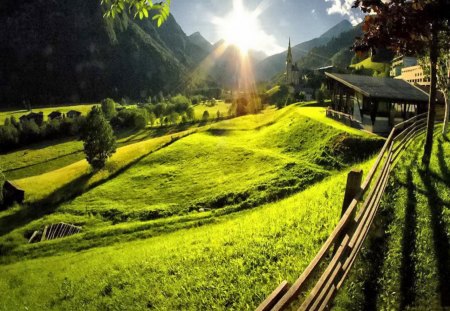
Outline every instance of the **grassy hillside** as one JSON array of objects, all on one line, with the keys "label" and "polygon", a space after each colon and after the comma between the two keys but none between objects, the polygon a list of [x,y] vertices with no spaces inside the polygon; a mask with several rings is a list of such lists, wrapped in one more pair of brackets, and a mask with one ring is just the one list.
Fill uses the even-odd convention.
[{"label": "grassy hillside", "polygon": [[[101,309],[215,310],[219,309],[252,310],[286,277],[290,282],[295,280],[315,254],[338,220],[347,172],[342,172],[307,190],[276,203],[265,204],[258,208],[221,218],[217,223],[181,231],[144,240],[58,256],[23,261],[9,265],[0,266],[0,297],[3,309],[12,310],[26,307],[31,310],[42,309],[96,310]],[[359,165],[366,173],[371,162]],[[44,243],[50,248],[57,241]],[[66,243],[78,237],[65,238]]]},{"label": "grassy hillside", "polygon": [[354,69],[357,70],[367,70],[372,71],[373,76],[384,76],[389,75],[390,65],[389,63],[385,63],[373,62],[371,58],[371,57],[368,58],[356,64],[350,65],[349,67]]},{"label": "grassy hillside", "polygon": [[411,145],[409,149],[399,161],[393,173],[371,236],[365,244],[363,250],[338,301],[336,309],[343,310],[447,310],[450,306],[450,172],[449,168],[450,144],[448,138],[439,137],[435,142],[430,170],[427,174],[419,165],[423,149],[424,137],[420,137]]},{"label": "grassy hillside", "polygon": [[[83,226],[85,234],[67,248],[88,248],[98,245],[109,244],[111,239],[117,239],[118,232],[132,234],[128,236],[120,235],[119,239],[134,239],[141,231],[150,230],[152,235],[192,225],[199,221],[214,221],[215,217],[234,212],[259,206],[264,203],[276,201],[299,191],[356,161],[366,159],[380,147],[383,141],[373,136],[347,127],[333,120],[325,118],[324,108],[306,108],[291,106],[281,110],[269,109],[263,113],[220,122],[198,129],[197,134],[189,131],[144,141],[119,148],[104,170],[93,174],[84,160],[54,171],[16,181],[26,192],[26,200],[32,204],[28,207],[14,209],[0,213],[0,232],[5,235],[0,239],[0,247],[6,253],[22,256],[38,256],[43,252],[51,253],[59,252],[66,242],[58,241],[33,245],[24,245],[30,234],[46,224],[64,221]],[[174,137],[191,135],[177,141]],[[62,201],[68,201],[60,206],[53,203]],[[97,238],[100,231],[103,239]]]},{"label": "grassy hillside", "polygon": [[[29,177],[49,172],[54,170],[59,169],[84,159],[83,146],[82,142],[75,139],[65,139],[63,140],[52,140],[40,143],[33,144],[10,153],[4,154],[0,154],[0,161],[4,172],[7,178],[11,180]],[[166,126],[161,127],[158,122],[154,127],[148,126],[146,129],[137,131],[132,129],[118,132],[118,146],[120,147],[161,136],[172,134],[185,130],[190,127],[197,128],[199,124],[185,124]],[[197,120],[201,120],[204,111],[208,111],[210,115],[209,121],[215,121],[219,110],[221,117],[228,116],[229,105],[222,101],[217,101],[216,105],[212,106],[208,106],[202,103],[194,107],[195,116]],[[36,109],[33,111],[45,111],[45,116],[51,111],[57,110],[65,113],[73,108],[86,114],[90,111],[92,105],[86,106],[64,106],[41,109]],[[0,118],[13,115],[17,118],[27,112],[21,111],[7,111],[0,113]]]},{"label": "grassy hillside", "polygon": [[[27,200],[34,203],[0,212],[0,300],[5,309],[27,308],[32,309],[161,309],[165,310],[194,309],[253,309],[284,277],[293,281],[313,257],[338,220],[347,170],[352,163],[368,160],[384,141],[375,136],[352,129],[325,117],[325,109],[291,105],[281,110],[267,109],[262,113],[214,123],[198,129],[142,141],[119,148],[104,170],[93,174],[84,160],[51,172],[16,181],[27,191]],[[82,233],[63,239],[27,244],[31,234],[45,225],[62,221],[82,226]],[[47,204],[49,199],[66,201],[61,204]],[[367,172],[371,161],[359,165]],[[69,195],[79,191],[83,194],[73,198]]]}]

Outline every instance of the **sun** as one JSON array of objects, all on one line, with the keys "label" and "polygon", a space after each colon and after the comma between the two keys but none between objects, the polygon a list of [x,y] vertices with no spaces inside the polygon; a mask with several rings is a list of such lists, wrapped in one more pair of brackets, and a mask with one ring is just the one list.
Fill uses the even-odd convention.
[{"label": "sun", "polygon": [[243,5],[242,0],[233,0],[233,10],[224,17],[215,17],[212,22],[217,25],[219,36],[225,40],[226,44],[237,46],[243,53],[247,53],[250,49],[261,50],[261,43],[260,41],[262,29],[258,18],[259,12],[258,10],[252,11],[247,10]]}]

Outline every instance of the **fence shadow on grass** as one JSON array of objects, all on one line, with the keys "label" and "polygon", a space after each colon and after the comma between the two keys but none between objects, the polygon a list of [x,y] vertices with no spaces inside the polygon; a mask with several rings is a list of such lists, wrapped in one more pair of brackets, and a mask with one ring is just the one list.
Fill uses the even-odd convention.
[{"label": "fence shadow on grass", "polygon": [[393,216],[394,212],[391,204],[382,204],[384,205],[375,221],[374,227],[375,227],[368,242],[368,248],[365,256],[368,266],[365,272],[363,288],[364,297],[363,310],[369,311],[373,311],[377,310],[377,301],[380,291],[380,277],[382,276],[380,273],[385,263],[386,254],[388,249],[388,230],[393,220]]},{"label": "fence shadow on grass", "polygon": [[[444,180],[447,184],[450,184],[450,170],[446,161],[444,152],[443,141],[442,139],[439,139],[438,144],[438,149],[437,153],[439,168],[442,174],[442,176]],[[448,142],[448,138],[444,139]]]},{"label": "fence shadow on grass", "polygon": [[[433,235],[433,239],[434,247],[437,259],[437,264],[439,283],[439,288],[441,300],[441,304],[444,308],[450,306],[450,244],[446,232],[445,222],[443,221],[442,216],[443,208],[448,205],[440,197],[435,185],[435,181],[432,174],[423,170],[419,170],[419,174],[427,192],[428,204],[430,210]],[[439,152],[440,148],[438,150],[438,161],[444,163],[443,152]]]},{"label": "fence shadow on grass", "polygon": [[417,209],[416,187],[413,180],[412,167],[410,167],[407,173],[407,179],[406,183],[407,193],[407,202],[405,212],[402,242],[402,257],[400,271],[401,278],[400,281],[400,309],[403,310],[414,303],[416,295],[415,289],[416,279],[416,271],[415,267],[416,265],[413,254],[416,248],[416,241]]}]

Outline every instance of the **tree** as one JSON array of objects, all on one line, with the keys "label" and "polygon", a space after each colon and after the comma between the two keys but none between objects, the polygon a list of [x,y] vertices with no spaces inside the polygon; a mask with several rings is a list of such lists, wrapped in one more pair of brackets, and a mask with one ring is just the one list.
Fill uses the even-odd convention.
[{"label": "tree", "polygon": [[445,0],[392,0],[388,1],[374,0],[355,0],[353,7],[361,9],[367,15],[363,26],[364,36],[355,43],[355,51],[364,51],[378,47],[387,47],[398,53],[421,55],[428,53],[430,57],[430,92],[428,108],[427,130],[422,163],[427,167],[429,166],[433,142],[433,134],[436,110],[435,111],[438,54],[440,47],[438,37],[442,32],[449,33],[448,21],[450,13],[450,2]]},{"label": "tree", "polygon": [[116,104],[113,99],[107,98],[101,101],[101,108],[103,113],[108,120],[112,119],[117,113],[116,108]]},{"label": "tree", "polygon": [[145,116],[141,113],[137,113],[137,111],[133,116],[133,121],[135,129],[140,130],[145,128],[147,124],[147,120]]},{"label": "tree", "polygon": [[156,117],[154,113],[152,112],[150,112],[149,115],[149,121],[152,127],[154,125],[156,121]]},{"label": "tree", "polygon": [[209,112],[206,110],[205,110],[202,116],[202,120],[203,122],[207,122],[209,119]]},{"label": "tree", "polygon": [[144,0],[101,0],[101,4],[105,7],[106,10],[104,14],[104,18],[114,18],[118,15],[128,12],[134,15],[134,18],[139,17],[139,19],[148,18],[150,11],[156,11],[156,14],[151,18],[156,21],[159,28],[162,24],[162,23],[166,21],[170,14],[170,4],[171,0],[164,0],[157,4],[153,4],[152,1]]},{"label": "tree", "polygon": [[0,165],[0,207],[3,203],[3,188],[5,180],[5,177],[3,173],[2,167]]},{"label": "tree", "polygon": [[188,120],[193,121],[194,121],[195,117],[195,111],[193,107],[191,105],[186,111],[186,113]]},{"label": "tree", "polygon": [[[450,90],[450,53],[449,36],[441,36],[439,39],[443,41],[441,45],[442,45],[439,55],[437,63],[437,88],[442,94],[444,98],[445,106],[445,112],[442,133],[444,136],[447,132],[449,116],[450,112],[448,99]],[[419,62],[424,71],[425,77],[430,78],[430,73],[429,69],[427,65],[430,61],[428,54],[427,56],[419,59]]]},{"label": "tree", "polygon": [[298,95],[298,100],[302,102],[305,101],[306,97],[306,94],[304,92],[300,92]]},{"label": "tree", "polygon": [[94,106],[86,118],[86,122],[82,132],[81,138],[84,143],[84,150],[88,163],[96,170],[104,167],[107,159],[116,151],[116,140],[113,134],[113,131],[111,126],[105,118],[102,112],[99,108]]}]

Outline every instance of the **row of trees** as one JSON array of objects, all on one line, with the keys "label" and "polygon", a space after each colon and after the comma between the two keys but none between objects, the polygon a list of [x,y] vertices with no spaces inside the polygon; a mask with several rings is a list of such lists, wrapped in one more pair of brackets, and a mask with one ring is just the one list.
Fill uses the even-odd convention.
[{"label": "row of trees", "polygon": [[4,125],[0,126],[0,147],[2,151],[9,151],[19,147],[25,146],[25,145],[50,139],[61,138],[78,135],[84,122],[84,117],[55,119],[44,122],[39,126],[34,120],[17,121],[14,116],[11,117],[4,120]]}]

